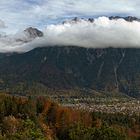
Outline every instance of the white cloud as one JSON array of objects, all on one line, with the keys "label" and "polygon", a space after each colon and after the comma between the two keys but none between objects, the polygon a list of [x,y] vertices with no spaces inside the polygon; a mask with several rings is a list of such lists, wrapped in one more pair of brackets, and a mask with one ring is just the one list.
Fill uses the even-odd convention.
[{"label": "white cloud", "polygon": [[[49,34],[43,39],[42,37],[41,41],[36,41],[38,45],[43,44],[47,40],[47,44],[51,44],[51,39],[56,38],[54,42],[58,42],[58,44],[66,44],[64,43],[78,45],[87,44],[87,46],[95,46],[97,43],[97,47],[112,45],[115,41],[121,40],[118,38],[124,38],[123,45],[119,41],[118,45],[122,46],[128,44],[124,42],[129,42],[133,45],[138,46],[139,42],[139,38],[136,40],[135,38],[139,37],[139,30],[131,26],[137,26],[137,23],[124,23],[125,25],[118,23],[114,25],[113,23],[109,22],[110,27],[104,27],[109,21],[106,20],[102,21],[107,23],[95,26],[91,24],[87,23],[83,23],[67,27],[60,25],[50,25],[53,23],[57,23],[64,20],[65,18],[80,17],[95,17],[104,15],[108,16],[113,15],[120,15],[124,16],[129,15],[136,16],[140,18],[140,13],[137,11],[140,11],[140,1],[138,0],[80,0],[6,0],[0,0],[0,11],[1,9],[0,16],[0,35],[2,32],[6,32],[10,34],[24,29],[30,26],[37,27],[44,30],[48,25],[47,31]],[[11,44],[8,48],[3,41],[0,41],[0,50],[12,50],[21,49],[21,45],[20,47]],[[94,42],[91,42],[91,36],[100,36],[97,38],[92,38]],[[111,38],[106,32],[113,34]],[[114,40],[111,44],[111,41],[107,42],[110,38]],[[104,42],[99,42],[99,38],[103,40],[104,38]],[[80,30],[84,33],[80,36]],[[129,33],[134,36],[128,36]],[[4,28],[6,23],[7,28]],[[50,33],[54,31],[57,33]],[[98,34],[102,32],[102,35]],[[24,48],[23,44],[22,46],[23,50]],[[91,31],[88,30],[90,27]],[[116,38],[116,33],[118,35]],[[61,30],[61,33],[58,31]],[[59,34],[59,37],[56,35]],[[53,38],[50,36],[53,35]],[[50,40],[45,39],[49,38]],[[65,38],[65,41],[62,39]],[[139,24],[138,27],[139,28]]]},{"label": "white cloud", "polygon": [[4,21],[0,20],[0,28],[6,28],[6,25],[5,25]]},{"label": "white cloud", "polygon": [[132,48],[140,48],[140,22],[136,21],[130,22],[128,22],[123,19],[113,20],[109,20],[109,18],[105,17],[98,17],[100,18],[96,18],[94,22],[92,23],[87,20],[80,20],[80,21],[76,23],[70,22],[63,24],[52,25],[48,25],[47,29],[44,32],[44,37],[38,38],[28,43],[20,44],[16,42],[14,42],[15,38],[10,38],[10,41],[8,41],[9,37],[5,40],[4,41],[0,40],[0,51],[28,51],[34,48],[38,47],[42,47],[55,46],[55,45],[60,46],[64,45],[65,46],[77,46],[91,48],[97,48],[114,47],[123,48],[121,47]]},{"label": "white cloud", "polygon": [[119,15],[117,14],[125,15],[129,15],[136,16],[140,17],[140,13],[137,11],[140,11],[140,1],[138,0],[86,0],[6,0],[0,0],[0,11],[1,9],[0,15],[1,19],[5,22],[8,27],[9,28],[5,29],[7,32],[12,33],[20,29],[24,29],[28,26],[34,26],[42,28],[44,28],[44,25],[59,21],[65,18],[79,16],[83,17],[88,16],[109,15]]}]

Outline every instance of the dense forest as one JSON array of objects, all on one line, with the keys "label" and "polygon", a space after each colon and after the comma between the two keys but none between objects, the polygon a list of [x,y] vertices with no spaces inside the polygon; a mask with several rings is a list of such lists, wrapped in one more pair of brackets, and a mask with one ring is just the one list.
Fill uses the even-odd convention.
[{"label": "dense forest", "polygon": [[94,112],[90,112],[76,109],[68,107],[64,107],[46,97],[34,97],[28,96],[30,97],[13,96],[6,94],[1,93],[0,96],[0,140],[81,140],[123,140],[132,139],[136,140],[140,139],[140,128],[139,130],[140,124],[140,118],[136,116],[127,116],[120,114],[109,114]]}]

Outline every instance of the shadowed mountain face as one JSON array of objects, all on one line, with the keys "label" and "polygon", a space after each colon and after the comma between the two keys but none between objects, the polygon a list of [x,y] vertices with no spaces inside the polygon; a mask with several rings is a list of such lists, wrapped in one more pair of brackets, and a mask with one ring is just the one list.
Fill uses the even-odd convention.
[{"label": "shadowed mountain face", "polygon": [[111,48],[103,49],[89,49],[77,47],[48,47],[44,48],[38,48],[26,53],[9,55],[1,58],[0,61],[0,83],[1,89],[21,82],[32,82],[32,81],[44,84],[46,86],[51,88],[66,89],[77,88],[75,87],[82,88],[89,88],[97,90],[112,91],[120,91],[125,93],[131,96],[140,96],[140,91],[139,87],[140,83],[140,49],[115,49]]}]

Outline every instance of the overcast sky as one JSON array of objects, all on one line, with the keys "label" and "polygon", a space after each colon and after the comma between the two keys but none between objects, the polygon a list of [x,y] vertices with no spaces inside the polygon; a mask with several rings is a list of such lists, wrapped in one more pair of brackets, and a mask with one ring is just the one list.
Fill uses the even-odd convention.
[{"label": "overcast sky", "polygon": [[23,30],[25,28],[29,26],[32,26],[37,27],[41,29],[47,27],[45,26],[52,23],[56,23],[66,18],[77,17],[91,17],[117,15],[126,16],[128,15],[140,17],[140,13],[137,11],[140,11],[140,0],[0,0],[0,31],[3,32],[13,33],[19,30]]}]

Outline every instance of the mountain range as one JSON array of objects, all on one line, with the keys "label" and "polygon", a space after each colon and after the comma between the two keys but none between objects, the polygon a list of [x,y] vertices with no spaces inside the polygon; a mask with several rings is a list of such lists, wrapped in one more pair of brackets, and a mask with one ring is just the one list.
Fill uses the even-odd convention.
[{"label": "mountain range", "polygon": [[[22,53],[0,53],[0,90],[6,89],[19,84],[20,83],[30,83],[34,82],[42,85],[48,88],[53,89],[77,89],[75,88],[84,89],[90,89],[98,91],[120,92],[133,97],[140,97],[140,49],[134,48],[126,48],[113,48],[111,47],[99,49],[100,48],[88,48],[72,46],[49,46],[43,47],[39,46],[39,48],[36,48],[28,52]],[[38,37],[42,37],[43,33],[37,29],[30,27],[23,31],[28,35],[29,40]],[[131,23],[134,20],[139,21],[139,19],[132,17],[123,18]],[[118,19],[121,17],[110,17],[110,19]],[[77,22],[80,20],[76,18],[71,21]],[[23,39],[18,39],[17,41],[26,41]],[[92,22],[95,20],[90,18],[89,21]],[[65,22],[62,23],[65,24]]]}]

